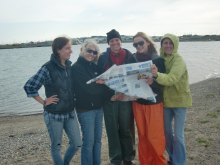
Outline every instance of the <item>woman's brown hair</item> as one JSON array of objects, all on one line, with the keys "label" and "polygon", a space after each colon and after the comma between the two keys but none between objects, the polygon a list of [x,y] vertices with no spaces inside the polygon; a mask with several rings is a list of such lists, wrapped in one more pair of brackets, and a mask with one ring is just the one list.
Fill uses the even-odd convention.
[{"label": "woman's brown hair", "polygon": [[69,38],[65,37],[58,37],[54,39],[52,44],[52,48],[53,54],[58,60],[60,63],[61,61],[60,62],[59,52],[58,54],[57,50],[61,50],[68,42],[72,42],[71,41]]}]

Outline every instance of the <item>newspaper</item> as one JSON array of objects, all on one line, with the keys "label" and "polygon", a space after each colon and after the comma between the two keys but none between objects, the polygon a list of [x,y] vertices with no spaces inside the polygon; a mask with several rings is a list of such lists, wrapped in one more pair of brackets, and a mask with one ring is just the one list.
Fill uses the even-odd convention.
[{"label": "newspaper", "polygon": [[[116,91],[115,94],[118,98],[118,96],[120,97],[116,100],[126,101],[130,101],[135,100],[139,98],[141,98],[155,102],[156,102],[155,95],[150,87],[146,82],[148,77],[150,78],[152,77],[151,68],[152,62],[151,60],[146,62],[127,64],[118,66],[114,65],[105,72],[97,77],[88,81],[87,84],[94,82],[100,79],[105,81],[105,85],[106,85],[110,88]],[[120,93],[124,93],[121,96]]]}]

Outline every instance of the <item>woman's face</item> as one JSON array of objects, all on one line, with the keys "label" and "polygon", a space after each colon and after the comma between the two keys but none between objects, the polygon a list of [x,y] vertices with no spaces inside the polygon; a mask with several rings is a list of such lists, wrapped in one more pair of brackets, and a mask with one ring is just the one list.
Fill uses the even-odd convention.
[{"label": "woman's face", "polygon": [[173,52],[174,46],[172,42],[169,38],[165,38],[162,43],[162,47],[160,47],[164,50],[165,54],[169,55]]},{"label": "woman's face", "polygon": [[121,40],[118,38],[114,38],[110,40],[109,43],[110,46],[112,51],[116,53],[120,51],[121,45]]},{"label": "woman's face", "polygon": [[96,49],[92,44],[86,51],[84,56],[83,56],[85,60],[89,61],[89,62],[93,61],[96,56],[97,56],[97,50]]},{"label": "woman's face", "polygon": [[[137,46],[136,48],[137,52],[141,53],[145,53],[145,55],[148,51],[148,47],[150,44],[150,43],[140,36],[137,37],[136,36],[133,40],[134,45],[136,42]],[[143,46],[141,43],[142,40],[142,44],[144,42]]]},{"label": "woman's face", "polygon": [[59,53],[60,60],[63,61],[70,59],[70,54],[73,52],[71,48],[71,44],[69,41],[60,51],[58,48],[57,52]]}]

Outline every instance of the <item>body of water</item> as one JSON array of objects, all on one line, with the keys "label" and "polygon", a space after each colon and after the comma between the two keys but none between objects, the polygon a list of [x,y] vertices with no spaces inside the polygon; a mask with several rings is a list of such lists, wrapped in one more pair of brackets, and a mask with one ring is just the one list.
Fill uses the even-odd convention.
[{"label": "body of water", "polygon": [[[0,112],[0,116],[19,115],[35,114],[43,112],[43,106],[37,102],[32,98],[27,98],[25,91],[24,92],[23,87],[27,80],[37,72],[43,64],[49,60],[51,55],[52,51],[51,47],[39,47],[35,48],[6,49],[0,49]],[[187,65],[189,73],[189,80],[190,84],[198,82],[209,78],[216,77],[220,77],[220,42],[180,42],[179,48],[179,52],[183,57]],[[73,45],[72,48],[73,52],[70,60],[74,63],[77,59],[79,55],[80,49],[80,45]],[[137,50],[132,46],[132,43],[123,43],[121,47],[128,49],[133,53]],[[101,51],[105,51],[108,46],[107,44],[99,44]],[[44,88],[43,86],[39,92],[41,97],[45,99]],[[157,41],[158,53],[159,51],[160,43]]]}]

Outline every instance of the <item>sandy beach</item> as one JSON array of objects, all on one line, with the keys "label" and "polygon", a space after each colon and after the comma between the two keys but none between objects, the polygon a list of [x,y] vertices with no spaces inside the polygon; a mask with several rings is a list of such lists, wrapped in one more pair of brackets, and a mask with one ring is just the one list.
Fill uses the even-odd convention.
[{"label": "sandy beach", "polygon": [[[194,84],[190,85],[191,93],[193,100],[193,106],[187,109],[187,115],[185,125],[185,141],[187,153],[187,158],[186,165],[192,165],[196,164],[205,165],[217,165],[220,161],[220,77],[215,79],[210,79]],[[4,164],[9,165],[13,164],[24,165],[40,165],[44,164],[49,165],[53,163],[50,153],[50,139],[41,113],[37,115],[23,116],[16,116],[0,117],[0,136],[1,140],[0,149],[0,165]],[[102,165],[110,165],[108,154],[108,143],[105,128],[103,125],[102,146]],[[71,165],[80,165],[80,151],[78,151],[71,161]],[[62,155],[63,155],[68,145],[68,139],[65,133],[63,134]],[[137,151],[138,137],[136,131],[136,149]],[[139,165],[138,156],[138,152],[135,160]],[[166,150],[164,154],[167,159],[168,157]]]}]

